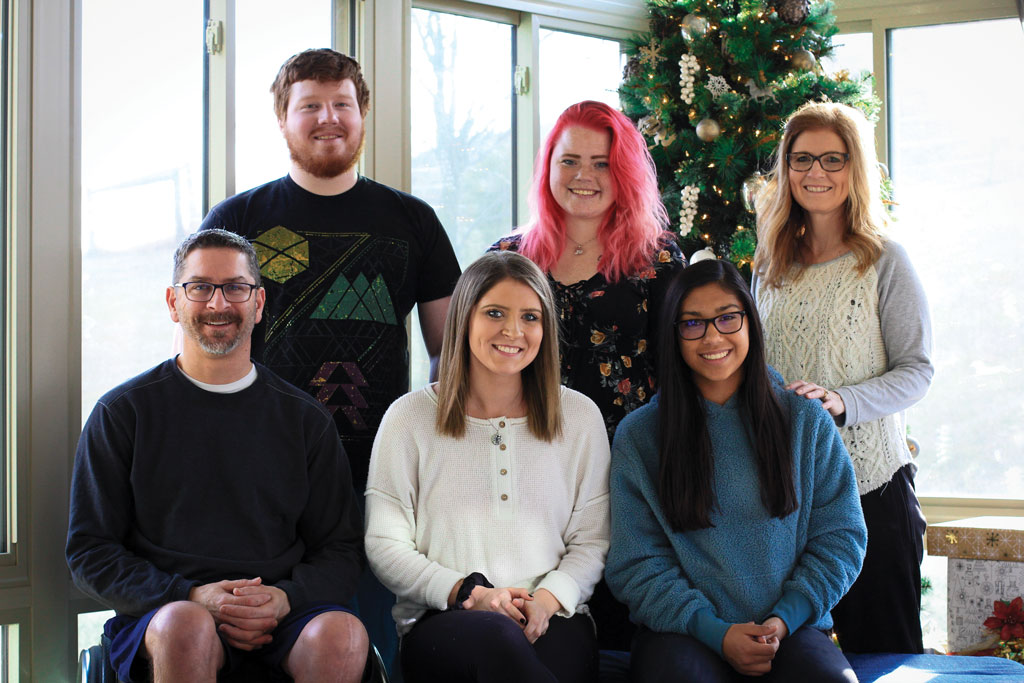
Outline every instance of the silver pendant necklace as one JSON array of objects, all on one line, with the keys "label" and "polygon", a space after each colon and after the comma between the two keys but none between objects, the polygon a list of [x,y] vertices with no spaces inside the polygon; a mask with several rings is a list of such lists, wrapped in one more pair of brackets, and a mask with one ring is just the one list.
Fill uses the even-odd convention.
[{"label": "silver pendant necklace", "polygon": [[[495,430],[494,434],[490,436],[490,442],[495,446],[501,445],[503,441],[502,437],[498,430],[489,420],[497,418],[488,418],[488,424]],[[523,398],[521,393],[520,395],[516,397],[510,405],[513,407],[519,404]],[[497,417],[502,417],[506,420],[511,419],[511,410],[506,409],[505,414]],[[499,423],[503,428],[505,423],[504,420]]]},{"label": "silver pendant necklace", "polygon": [[572,255],[579,256],[585,253],[584,247],[599,238],[596,236],[582,243],[580,243],[570,237],[569,238],[571,242],[576,245]]}]

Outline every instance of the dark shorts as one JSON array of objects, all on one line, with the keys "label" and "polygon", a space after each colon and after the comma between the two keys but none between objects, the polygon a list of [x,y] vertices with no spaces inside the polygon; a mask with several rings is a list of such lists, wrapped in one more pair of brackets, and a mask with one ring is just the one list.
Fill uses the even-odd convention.
[{"label": "dark shorts", "polygon": [[[225,665],[219,675],[228,674],[241,668],[256,665],[266,670],[272,679],[290,680],[281,666],[305,626],[315,617],[326,612],[338,611],[352,613],[346,608],[330,603],[318,602],[308,604],[301,609],[291,611],[272,633],[273,639],[269,644],[251,652],[240,650],[229,646],[223,636],[218,633],[225,653]],[[113,617],[104,624],[104,635],[110,640],[110,661],[120,680],[126,683],[143,683],[149,680],[149,662],[140,652],[149,623],[159,607],[139,618],[120,615]]]}]

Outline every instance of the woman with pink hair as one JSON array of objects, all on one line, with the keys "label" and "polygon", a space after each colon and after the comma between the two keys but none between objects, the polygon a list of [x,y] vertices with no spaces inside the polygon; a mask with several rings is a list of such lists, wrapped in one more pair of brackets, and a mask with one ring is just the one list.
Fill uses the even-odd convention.
[{"label": "woman with pink hair", "polygon": [[[584,101],[570,106],[560,115],[536,157],[530,198],[531,218],[528,225],[494,244],[491,249],[514,250],[532,259],[547,274],[554,292],[560,319],[561,383],[590,397],[600,409],[610,440],[621,418],[647,402],[656,391],[655,344],[659,306],[672,275],[686,263],[667,227],[669,220],[658,191],[655,168],[644,140],[628,117],[602,102]],[[591,601],[602,649],[629,649],[632,632],[627,610],[613,600],[602,581]]]}]

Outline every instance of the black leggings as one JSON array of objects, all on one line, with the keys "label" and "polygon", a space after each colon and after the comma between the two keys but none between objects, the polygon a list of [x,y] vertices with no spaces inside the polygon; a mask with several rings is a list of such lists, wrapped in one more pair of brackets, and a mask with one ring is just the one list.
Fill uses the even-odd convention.
[{"label": "black leggings", "polygon": [[877,652],[918,654],[923,651],[920,617],[921,590],[920,573],[926,524],[914,489],[911,464],[899,469],[885,486],[860,497],[868,532],[868,545],[862,571],[852,587],[832,611],[835,630],[844,652],[867,653]]},{"label": "black leggings", "polygon": [[440,680],[455,683],[588,683],[597,679],[597,646],[592,621],[585,615],[577,614],[571,618],[552,617],[547,632],[531,645],[519,624],[506,615],[483,611],[463,611],[427,612],[427,614],[402,638],[400,655],[403,673],[406,683],[432,683]]}]

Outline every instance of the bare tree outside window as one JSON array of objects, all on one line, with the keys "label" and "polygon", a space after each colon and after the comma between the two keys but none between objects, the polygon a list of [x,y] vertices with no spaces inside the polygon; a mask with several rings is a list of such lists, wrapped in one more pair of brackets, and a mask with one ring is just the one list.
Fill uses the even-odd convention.
[{"label": "bare tree outside window", "polygon": [[[432,205],[451,239],[458,259],[463,268],[482,254],[495,240],[511,231],[513,222],[512,49],[515,30],[510,25],[414,8],[412,52],[412,193]],[[413,315],[412,387],[421,386],[427,379],[428,367],[417,318]]]}]

